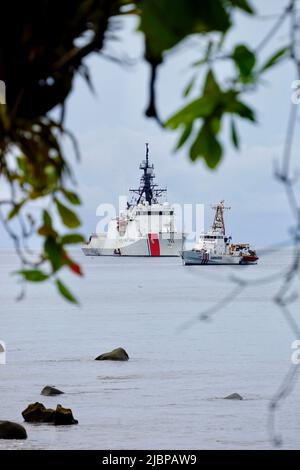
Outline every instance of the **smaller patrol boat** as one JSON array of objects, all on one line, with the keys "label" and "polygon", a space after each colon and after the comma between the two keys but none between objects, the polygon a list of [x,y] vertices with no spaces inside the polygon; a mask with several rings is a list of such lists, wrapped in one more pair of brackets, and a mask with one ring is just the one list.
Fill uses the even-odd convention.
[{"label": "smaller patrol boat", "polygon": [[241,243],[235,244],[231,243],[232,237],[225,236],[224,209],[230,209],[230,207],[224,207],[224,200],[219,203],[211,207],[215,209],[215,213],[211,229],[207,232],[200,235],[199,240],[192,250],[183,250],[181,253],[182,258],[185,265],[234,265],[257,264],[258,259],[259,259],[255,251],[251,249],[249,243]]}]

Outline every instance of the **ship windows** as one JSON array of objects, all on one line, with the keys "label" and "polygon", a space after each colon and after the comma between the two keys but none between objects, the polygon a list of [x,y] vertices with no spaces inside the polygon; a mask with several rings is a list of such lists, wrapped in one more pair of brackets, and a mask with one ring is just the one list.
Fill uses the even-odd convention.
[{"label": "ship windows", "polygon": [[154,215],[165,216],[174,215],[174,211],[136,211],[136,215]]},{"label": "ship windows", "polygon": [[212,240],[219,239],[223,239],[223,236],[219,236],[205,235],[203,238],[206,240]]}]

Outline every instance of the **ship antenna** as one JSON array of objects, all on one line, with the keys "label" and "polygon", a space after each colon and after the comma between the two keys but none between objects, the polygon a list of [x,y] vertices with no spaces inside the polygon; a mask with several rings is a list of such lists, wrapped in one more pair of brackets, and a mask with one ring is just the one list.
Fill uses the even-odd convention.
[{"label": "ship antenna", "polygon": [[148,167],[148,163],[149,151],[149,144],[147,143],[145,144],[146,148],[146,167]]},{"label": "ship antenna", "polygon": [[149,145],[150,144],[146,143],[146,163],[143,169],[144,170],[143,183],[144,186],[141,194],[142,196],[143,192],[144,192],[146,200],[150,206],[152,204],[153,194],[153,190],[152,181],[154,174],[152,177],[151,169],[149,173],[150,168],[149,163]]},{"label": "ship antenna", "polygon": [[222,235],[225,235],[225,230],[224,213],[224,209],[230,209],[230,206],[225,206],[224,204],[224,200],[223,200],[219,203],[211,206],[214,210],[215,208],[215,213],[213,222],[212,227],[212,231],[218,231],[222,233]]}]

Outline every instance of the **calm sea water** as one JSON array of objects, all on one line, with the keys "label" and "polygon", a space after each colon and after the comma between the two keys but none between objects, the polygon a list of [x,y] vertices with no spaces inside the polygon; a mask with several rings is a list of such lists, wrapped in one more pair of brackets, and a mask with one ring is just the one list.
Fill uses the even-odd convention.
[{"label": "calm sea water", "polygon": [[[227,280],[230,275],[237,274],[246,279],[267,276],[283,267],[290,259],[289,252],[274,253],[262,258],[259,265],[247,267],[182,267],[180,259],[86,258],[77,253],[86,274],[82,281],[67,276],[68,284],[81,300],[81,308],[69,305],[58,296],[51,285],[30,286],[24,301],[15,302],[19,287],[10,272],[17,268],[17,262],[13,254],[1,252],[0,257],[0,338],[7,344],[7,365],[0,365],[0,419],[22,422],[21,412],[30,402],[41,401],[49,408],[59,403],[72,409],[79,425],[67,427],[25,424],[28,434],[27,441],[0,441],[0,449],[128,449],[151,448],[258,449],[271,447],[267,426],[268,404],[290,365],[291,342],[295,339],[278,310],[271,301],[275,286],[260,284],[247,289],[232,303],[213,315],[209,322],[197,320],[197,315],[229,294],[232,284]],[[300,448],[299,387],[283,404],[277,415],[277,424],[284,441],[284,448]],[[93,361],[97,355],[120,346],[127,350],[131,359],[125,363]],[[55,385],[67,393],[58,397],[42,397],[39,392],[46,384]],[[224,396],[237,391],[244,397],[243,401],[222,400]],[[299,303],[293,307],[296,313]]]}]

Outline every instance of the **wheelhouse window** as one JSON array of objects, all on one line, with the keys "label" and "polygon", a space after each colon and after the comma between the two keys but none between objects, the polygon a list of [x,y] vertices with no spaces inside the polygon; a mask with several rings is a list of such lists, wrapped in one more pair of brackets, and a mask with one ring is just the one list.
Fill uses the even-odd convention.
[{"label": "wheelhouse window", "polygon": [[165,216],[174,215],[174,211],[136,211],[136,215],[156,215]]}]

